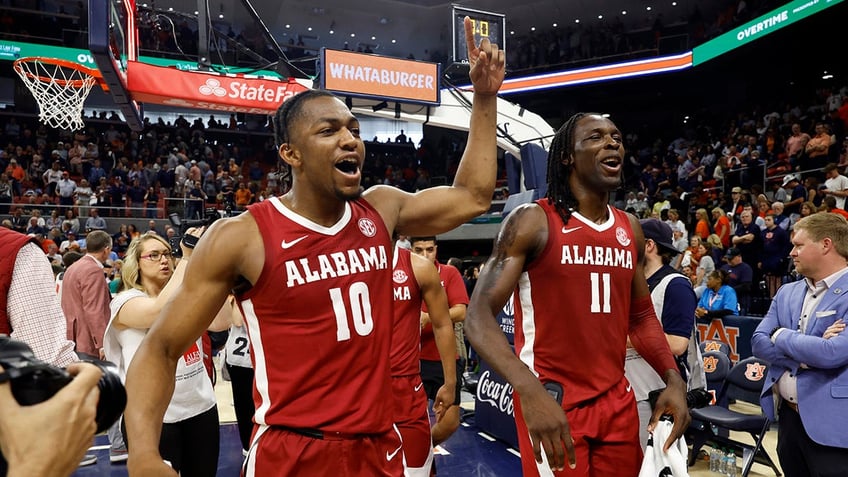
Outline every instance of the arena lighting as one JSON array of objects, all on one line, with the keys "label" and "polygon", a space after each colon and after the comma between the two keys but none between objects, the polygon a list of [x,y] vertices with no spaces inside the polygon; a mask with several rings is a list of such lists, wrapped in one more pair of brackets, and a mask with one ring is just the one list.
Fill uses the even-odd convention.
[{"label": "arena lighting", "polygon": [[377,112],[388,107],[388,103],[385,101],[383,101],[379,103],[372,106],[372,110],[373,112]]},{"label": "arena lighting", "polygon": [[660,73],[682,70],[692,66],[692,51],[686,53],[662,57],[641,60],[553,73],[549,73],[505,80],[499,92],[501,94],[506,94],[541,90],[566,86]]}]

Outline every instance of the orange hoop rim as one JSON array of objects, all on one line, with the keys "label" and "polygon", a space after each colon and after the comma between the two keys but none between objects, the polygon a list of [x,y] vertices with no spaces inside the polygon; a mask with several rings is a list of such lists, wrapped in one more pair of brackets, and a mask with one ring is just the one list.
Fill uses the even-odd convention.
[{"label": "orange hoop rim", "polygon": [[41,82],[48,83],[56,83],[62,86],[70,85],[75,88],[82,88],[86,80],[65,80],[36,75],[20,66],[24,63],[37,61],[46,64],[55,65],[79,71],[93,78],[101,87],[104,83],[98,70],[90,68],[78,63],[62,59],[37,56],[18,58],[13,63],[13,68],[18,74],[26,76],[31,79],[35,79]]}]

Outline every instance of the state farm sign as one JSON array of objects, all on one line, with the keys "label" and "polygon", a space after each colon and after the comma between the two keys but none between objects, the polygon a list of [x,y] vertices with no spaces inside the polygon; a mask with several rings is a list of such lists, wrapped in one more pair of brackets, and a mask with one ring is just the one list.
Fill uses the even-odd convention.
[{"label": "state farm sign", "polygon": [[253,114],[273,114],[285,100],[308,89],[293,79],[282,81],[266,78],[254,78],[241,75],[227,75],[193,71],[181,71],[173,68],[161,67],[143,63],[131,62],[128,67],[128,88],[131,92],[134,100],[141,102],[228,112],[241,112]]}]

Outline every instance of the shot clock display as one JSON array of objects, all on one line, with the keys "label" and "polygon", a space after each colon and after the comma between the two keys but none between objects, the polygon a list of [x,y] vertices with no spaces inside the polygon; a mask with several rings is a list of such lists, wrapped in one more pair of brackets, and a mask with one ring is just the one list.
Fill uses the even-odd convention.
[{"label": "shot clock display", "polygon": [[468,62],[464,28],[464,19],[467,15],[471,20],[473,26],[475,41],[479,44],[482,38],[488,38],[492,43],[496,43],[500,49],[505,50],[505,15],[501,14],[471,9],[457,6],[453,6],[452,12],[453,20],[453,57],[455,62]]}]

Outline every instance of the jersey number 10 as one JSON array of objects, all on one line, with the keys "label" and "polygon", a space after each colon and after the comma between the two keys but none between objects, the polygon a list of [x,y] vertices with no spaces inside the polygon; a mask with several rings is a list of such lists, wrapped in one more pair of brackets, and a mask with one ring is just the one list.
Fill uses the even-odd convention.
[{"label": "jersey number 10", "polygon": [[[348,295],[351,313],[351,317],[356,333],[360,336],[367,336],[373,331],[373,322],[369,290],[367,285],[363,282],[355,282],[350,287],[348,291]],[[332,288],[329,291],[336,319],[337,329],[337,341],[346,341],[350,339],[351,335],[348,321],[347,308],[342,292],[341,288]]]},{"label": "jersey number 10", "polygon": [[590,272],[591,290],[591,306],[590,311],[593,313],[610,313],[610,273],[604,273]]}]

